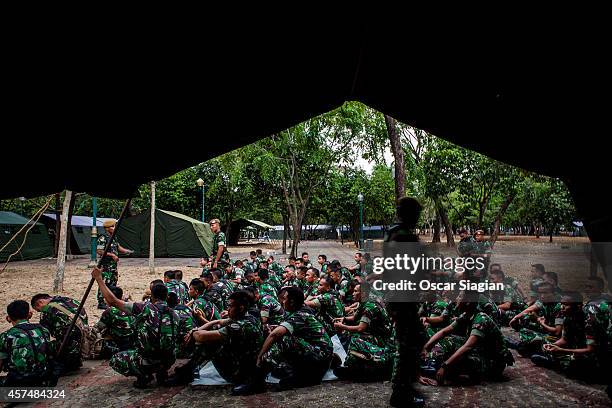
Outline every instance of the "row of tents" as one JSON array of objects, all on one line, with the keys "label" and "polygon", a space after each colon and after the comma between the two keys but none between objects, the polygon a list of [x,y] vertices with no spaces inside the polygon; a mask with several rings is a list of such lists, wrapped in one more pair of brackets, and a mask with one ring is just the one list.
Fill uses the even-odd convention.
[{"label": "row of tents", "polygon": [[[158,209],[155,213],[155,246],[154,251],[156,257],[199,257],[211,255],[212,250],[213,234],[208,224],[179,213]],[[12,240],[8,246],[0,251],[0,261],[5,262],[11,254],[16,253],[10,260],[27,260],[53,257],[57,224],[56,214],[49,213],[43,215],[37,223],[30,229],[24,244],[24,234],[32,224],[22,230],[16,238]],[[121,245],[134,251],[134,257],[147,257],[149,253],[150,229],[150,210],[139,214],[126,218],[117,232],[117,238]],[[71,219],[70,242],[70,254],[89,254],[91,250],[91,231],[94,218],[74,215]],[[17,213],[0,211],[0,249],[17,233],[30,221]],[[231,246],[236,244],[245,230],[271,230],[273,226],[254,220],[239,219],[231,223],[228,241]],[[103,223],[108,218],[96,218],[97,234],[103,234]]]}]

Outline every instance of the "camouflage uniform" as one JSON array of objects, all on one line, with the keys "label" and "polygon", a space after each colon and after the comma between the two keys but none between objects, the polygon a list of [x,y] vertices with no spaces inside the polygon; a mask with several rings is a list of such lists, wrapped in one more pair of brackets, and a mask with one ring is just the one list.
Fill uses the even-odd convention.
[{"label": "camouflage uniform", "polygon": [[169,293],[174,291],[178,297],[180,304],[185,304],[189,302],[189,288],[185,289],[185,285],[182,284],[182,282],[175,280],[171,280],[164,283],[167,288]]},{"label": "camouflage uniform", "polygon": [[258,284],[257,285],[260,295],[268,295],[277,298],[277,292],[276,288],[266,281]]},{"label": "camouflage uniform", "polygon": [[501,324],[501,315],[500,311],[495,302],[492,301],[489,297],[482,293],[480,293],[478,297],[478,310],[487,314],[493,319],[496,324]]},{"label": "camouflage uniform", "polygon": [[392,324],[384,308],[378,304],[369,300],[360,304],[356,312],[355,322],[360,323],[364,321],[368,326],[365,332],[357,333],[351,333],[350,340],[348,347],[348,355],[345,362],[345,366],[364,370],[391,369],[394,360],[395,348]]},{"label": "camouflage uniform", "polygon": [[204,296],[201,296],[194,300],[193,305],[193,309],[202,311],[206,320],[211,321],[220,319],[220,314],[221,310],[215,305],[215,303]]},{"label": "camouflage uniform", "polygon": [[135,334],[132,326],[134,321],[134,317],[114,307],[110,307],[103,312],[98,322],[95,326],[105,337],[103,348],[103,355],[111,356],[120,351],[124,351],[134,347]]},{"label": "camouflage uniform", "polygon": [[[418,316],[418,304],[413,302],[387,302],[386,306],[388,314],[394,325],[394,337],[396,342],[392,381],[394,389],[401,389],[405,387],[410,387],[412,383],[416,380],[417,360],[417,356],[426,340],[426,335],[420,322]],[[419,242],[418,238],[406,224],[397,224],[389,229],[385,242]]]},{"label": "camouflage uniform", "polygon": [[462,239],[461,239],[457,246],[457,248],[458,252],[461,257],[469,257],[473,251],[475,246],[476,241],[475,240],[472,236],[468,236]]},{"label": "camouflage uniform", "polygon": [[[107,287],[117,286],[118,280],[118,275],[117,262],[107,255],[107,256],[103,258],[101,263],[102,273],[102,277]],[[108,241],[110,240],[110,236],[105,233],[102,234],[97,237],[97,250],[104,250]],[[107,254],[113,254],[119,257],[119,244],[115,236]],[[97,294],[98,305],[105,305],[104,298],[99,288]]]},{"label": "camouflage uniform", "polygon": [[282,282],[282,287],[291,286],[298,287],[299,289],[300,285],[298,279],[294,278],[295,279],[291,279]]},{"label": "camouflage uniform", "polygon": [[558,340],[559,338],[544,332],[542,326],[537,322],[537,318],[542,316],[545,317],[545,323],[549,326],[556,326],[563,325],[564,318],[561,312],[561,307],[559,303],[544,303],[539,300],[536,302],[537,308],[536,312],[532,315],[523,316],[519,321],[517,327],[519,328],[520,348],[528,352],[540,352],[542,343],[552,343]]},{"label": "camouflage uniform", "polygon": [[[448,305],[448,302],[442,299],[436,299],[438,300],[424,302],[420,307],[418,313],[419,317],[440,317]],[[429,324],[426,330],[427,337],[429,338],[433,336],[439,330],[445,326],[443,325],[439,325],[433,326]]]},{"label": "camouflage uniform", "polygon": [[[78,308],[80,302],[76,300],[60,296],[54,296],[50,302],[41,309],[40,324],[47,328],[51,334],[60,344],[71,323],[72,319]],[[80,354],[81,342],[81,334],[76,324],[69,336],[60,356],[58,356],[58,361],[63,364],[66,371],[78,368],[82,365],[81,352]],[[84,325],[88,325],[88,318],[85,309],[81,309],[80,320]],[[70,315],[55,307],[56,305],[69,311]]]},{"label": "camouflage uniform", "polygon": [[318,285],[316,281],[311,284],[307,283],[306,284],[303,290],[306,299],[309,297],[313,297],[318,295]]},{"label": "camouflage uniform", "polygon": [[544,283],[544,280],[540,278],[536,278],[531,280],[530,284],[530,288],[529,297],[537,299],[538,297],[537,287],[541,284]]},{"label": "camouflage uniform", "polygon": [[195,319],[191,310],[186,305],[177,305],[174,309],[174,311],[178,317],[178,326],[176,346],[176,354],[177,358],[191,358],[193,351],[193,344],[185,345],[183,339],[196,326]]},{"label": "camouflage uniform", "polygon": [[228,300],[230,295],[234,292],[235,286],[232,282],[221,280],[213,284],[204,293],[206,297],[213,302],[219,311],[226,310]]},{"label": "camouflage uniform", "polygon": [[315,304],[316,316],[323,325],[328,334],[333,335],[336,333],[333,325],[333,319],[345,316],[344,315],[344,307],[341,301],[330,292],[318,295],[311,300]]},{"label": "camouflage uniform", "polygon": [[[480,312],[476,312],[471,317],[465,312],[451,324],[455,332],[466,339],[470,336],[477,336],[479,339],[475,347],[466,354],[455,364],[449,368],[454,375],[463,374],[468,374],[472,377],[492,376],[495,377],[501,375],[506,365],[512,365],[514,361],[512,355],[506,347],[503,335],[496,323],[486,313]],[[443,352],[437,357],[440,363],[449,358],[459,348]]]},{"label": "camouflage uniform", "polygon": [[277,325],[281,323],[284,317],[284,311],[278,300],[275,297],[268,294],[261,294],[258,303],[260,313],[260,317],[264,317],[268,319],[266,324],[273,325]]},{"label": "camouflage uniform", "polygon": [[514,286],[510,283],[504,283],[504,290],[502,291],[491,292],[491,298],[495,303],[499,305],[507,302],[511,302],[511,308],[507,310],[499,309],[500,319],[500,323],[507,326],[510,320],[519,313],[524,310],[527,306],[526,304]]},{"label": "camouflage uniform", "polygon": [[600,298],[588,301],[583,307],[585,322],[584,328],[586,339],[586,344],[595,347],[595,354],[593,357],[593,365],[590,367],[602,370],[608,369],[610,361],[610,348],[611,344],[610,330],[612,327],[612,311],[608,300]]},{"label": "camouflage uniform", "polygon": [[229,382],[236,384],[242,384],[246,383],[256,375],[256,364],[257,356],[263,344],[264,339],[261,325],[257,325],[250,319],[246,317],[238,320],[230,320],[230,322],[218,331],[223,336],[223,340],[221,344],[204,344],[196,346],[196,358],[190,364],[195,366],[211,359],[213,364],[221,376]]},{"label": "camouflage uniform", "polygon": [[220,231],[214,235],[213,240],[212,255],[211,253],[210,261],[213,262],[216,258],[219,247],[220,244],[224,246],[223,252],[219,260],[224,260],[229,262],[229,254],[227,250],[227,241],[224,233]]},{"label": "camouflage uniform", "polygon": [[168,307],[166,303],[161,301],[154,304],[150,302],[146,303],[126,303],[129,313],[135,317],[134,326],[137,338],[135,349],[119,352],[112,357],[109,364],[115,371],[125,376],[134,376],[141,377],[158,372],[165,372],[176,360],[176,347],[179,319],[176,313]]},{"label": "camouflage uniform", "polygon": [[282,286],[282,278],[273,273],[270,273],[267,282],[268,283],[273,286],[277,293],[279,291]]},{"label": "camouflage uniform", "polygon": [[266,363],[277,366],[284,362],[289,365],[297,375],[304,375],[312,379],[321,379],[329,367],[333,351],[333,346],[330,338],[323,326],[314,316],[309,308],[303,307],[299,310],[291,313],[287,312],[285,319],[280,325],[286,328],[289,333],[276,342],[264,356]]},{"label": "camouflage uniform", "polygon": [[8,372],[6,378],[0,382],[0,386],[47,386],[51,375],[54,346],[51,340],[49,331],[41,325],[29,323],[26,319],[18,322],[11,328],[0,335],[0,359],[3,363],[2,369]]}]

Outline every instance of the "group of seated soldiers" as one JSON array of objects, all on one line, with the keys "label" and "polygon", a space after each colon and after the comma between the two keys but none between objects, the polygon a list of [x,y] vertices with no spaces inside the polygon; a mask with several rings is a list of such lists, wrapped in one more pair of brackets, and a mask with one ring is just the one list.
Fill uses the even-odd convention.
[{"label": "group of seated soldiers", "polygon": [[[92,273],[108,305],[95,327],[104,334],[103,356],[110,358],[110,367],[123,375],[136,377],[135,387],[146,387],[155,379],[158,385],[187,384],[196,378],[202,365],[210,361],[222,377],[233,385],[232,394],[244,395],[264,391],[266,377],[271,374],[280,380],[277,387],[282,390],[319,383],[330,367],[338,378],[359,381],[384,380],[391,376],[397,359],[393,325],[384,306],[383,296],[370,286],[369,257],[355,253],[355,264],[348,268],[319,254],[317,268],[311,264],[307,252],[283,267],[270,256],[266,258],[254,251],[248,259],[219,263],[219,268],[209,268],[205,261],[201,277],[183,283],[181,271],[166,271],[162,280],[152,280],[142,302],[126,301],[120,287],[107,287],[97,267]],[[492,264],[484,274],[492,282],[505,283],[503,292],[487,293],[459,292],[428,292],[420,305],[419,315],[424,336],[418,381],[430,385],[466,380],[475,381],[500,378],[505,367],[515,361],[508,348],[514,348],[538,365],[557,368],[574,373],[595,373],[609,362],[610,311],[602,279],[590,278],[585,301],[578,292],[559,292],[555,273],[546,273],[542,265],[534,265],[529,297],[525,297],[514,279],[505,276],[499,264]],[[32,298],[31,306],[40,313],[40,324],[30,324],[31,311],[26,301],[13,301],[7,309],[11,329],[0,335],[0,360],[8,375],[4,385],[49,385],[54,377],[81,367],[81,333],[74,329],[60,355],[55,354],[78,307],[78,301],[69,298],[39,294]],[[344,364],[334,351],[333,336],[337,337],[347,354]],[[519,332],[520,341],[514,341],[502,335],[502,326],[509,326]],[[78,319],[80,325],[88,325],[84,309]],[[176,365],[173,375],[167,374],[178,358],[187,360]]]}]

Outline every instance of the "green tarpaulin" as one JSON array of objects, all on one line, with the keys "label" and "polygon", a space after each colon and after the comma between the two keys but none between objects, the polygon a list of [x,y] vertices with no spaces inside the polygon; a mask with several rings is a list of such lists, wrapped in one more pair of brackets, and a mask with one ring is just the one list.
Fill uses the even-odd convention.
[{"label": "green tarpaulin", "polygon": [[[200,257],[209,256],[212,251],[213,234],[208,224],[178,213],[157,209],[155,216],[155,257]],[[124,247],[135,251],[132,256],[141,257],[149,257],[150,219],[150,210],[138,215],[127,218],[123,221],[121,227],[117,231],[117,237],[120,244]]]},{"label": "green tarpaulin", "polygon": [[[36,259],[53,256],[53,250],[47,229],[42,223],[38,222],[28,233],[25,243],[19,252],[12,257],[10,261],[27,260]],[[6,211],[0,211],[0,249],[25,225],[28,224],[29,220],[15,213]],[[26,227],[7,247],[0,252],[0,261],[5,262],[12,253],[15,253],[24,240],[25,231],[30,227]]]}]

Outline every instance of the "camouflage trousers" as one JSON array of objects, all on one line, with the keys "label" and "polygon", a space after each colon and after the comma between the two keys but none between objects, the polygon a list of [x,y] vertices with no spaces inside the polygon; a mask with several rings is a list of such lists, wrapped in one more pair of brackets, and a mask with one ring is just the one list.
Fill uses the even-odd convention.
[{"label": "camouflage trousers", "polygon": [[227,381],[234,384],[241,384],[247,382],[256,375],[256,362],[257,356],[255,352],[249,354],[245,353],[245,350],[232,348],[228,345],[219,345],[201,344],[195,346],[194,357],[190,363],[194,367],[198,366],[207,361],[211,361],[221,376]]},{"label": "camouflage trousers", "polygon": [[[118,280],[118,274],[117,269],[108,269],[104,268],[102,272],[102,277],[107,287],[117,286]],[[100,289],[98,289],[97,295],[98,305],[104,304],[104,298]]]},{"label": "camouflage trousers", "polygon": [[393,387],[409,387],[412,383],[416,381],[418,355],[425,341],[425,333],[418,316],[418,304],[410,302],[388,302],[386,307],[390,317],[394,324],[395,352],[393,367],[392,381]]},{"label": "camouflage trousers", "polygon": [[521,311],[513,310],[503,310],[499,309],[500,315],[500,321],[501,325],[505,326],[509,326],[509,322]]},{"label": "camouflage trousers", "polygon": [[111,358],[114,354],[132,349],[133,349],[134,345],[134,341],[130,338],[121,338],[117,340],[113,339],[104,339],[102,346],[102,352],[101,354],[102,358]]},{"label": "camouflage trousers", "polygon": [[544,344],[553,343],[560,339],[554,336],[548,335],[532,329],[526,328],[521,328],[519,331],[520,344],[519,348],[522,354],[530,354],[542,352],[542,347]]},{"label": "camouflage trousers", "polygon": [[[333,348],[331,344],[325,348],[316,347],[305,341],[295,336],[290,335],[286,335],[279,341],[275,343],[263,357],[264,361],[269,365],[276,367],[281,366],[283,363],[288,365],[296,371],[300,372],[317,371],[316,375],[321,371],[320,375],[323,376],[329,367],[333,353]],[[317,370],[325,365],[325,369]]]},{"label": "camouflage trousers", "polygon": [[353,368],[362,368],[365,370],[370,370],[381,369],[391,367],[394,361],[395,351],[395,345],[393,339],[390,339],[390,342],[386,342],[379,338],[370,334],[352,333],[347,352],[348,355],[344,365]]},{"label": "camouflage trousers", "polygon": [[596,374],[600,367],[595,356],[570,354],[544,353],[553,359],[555,366],[569,375],[585,377],[590,374]]},{"label": "camouflage trousers", "polygon": [[119,352],[112,356],[109,363],[110,367],[117,372],[125,376],[135,376],[139,377],[152,374],[161,371],[167,371],[174,363],[176,359],[170,359],[161,361],[145,359],[142,355],[139,350],[132,349],[130,350]]},{"label": "camouflage trousers", "polygon": [[[484,376],[499,376],[508,363],[512,365],[513,361],[512,355],[500,355],[495,359],[491,359],[484,356],[482,350],[478,348],[474,348],[466,354],[458,361],[450,367],[448,373],[450,377],[461,375],[466,375],[475,380],[478,380]],[[455,335],[451,335],[444,338],[434,346],[429,356],[427,364],[437,369],[461,347],[468,340],[464,337]]]}]

